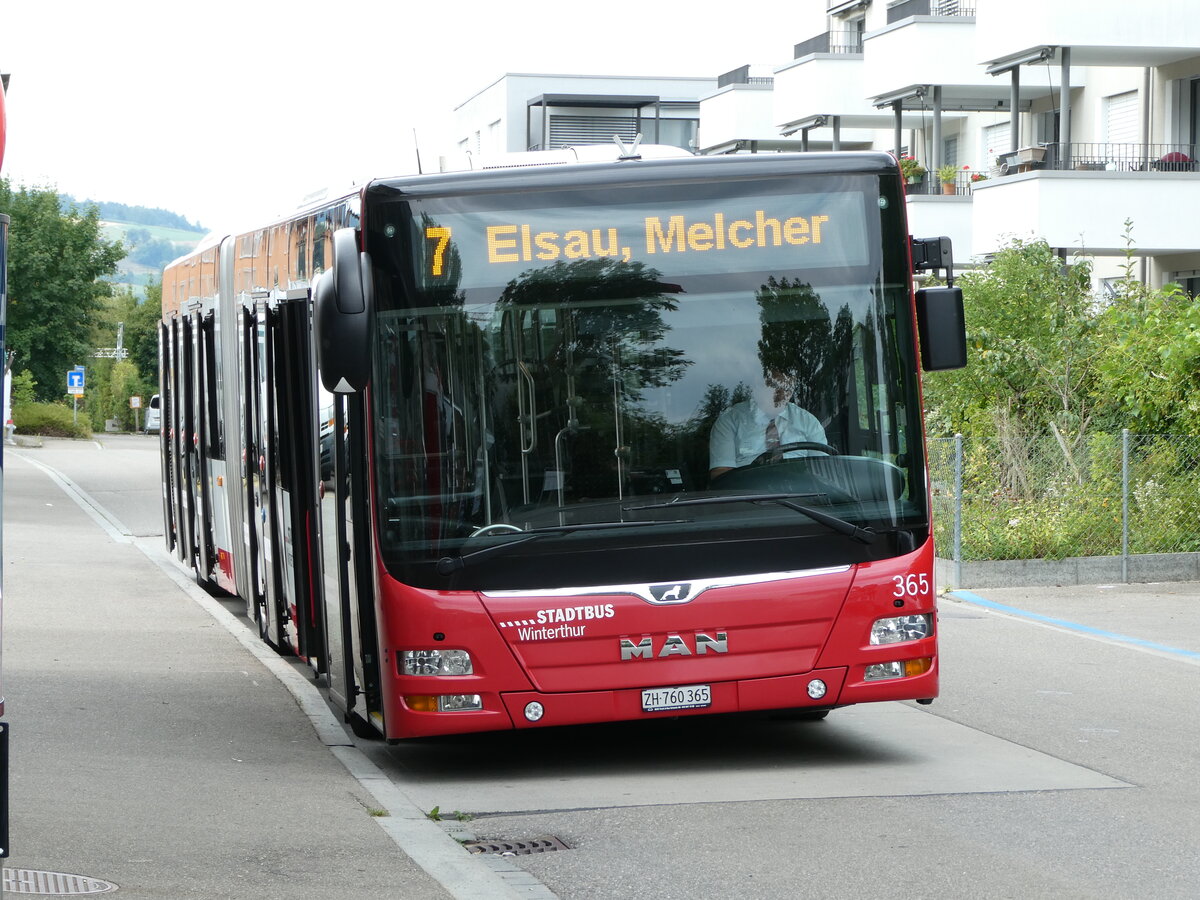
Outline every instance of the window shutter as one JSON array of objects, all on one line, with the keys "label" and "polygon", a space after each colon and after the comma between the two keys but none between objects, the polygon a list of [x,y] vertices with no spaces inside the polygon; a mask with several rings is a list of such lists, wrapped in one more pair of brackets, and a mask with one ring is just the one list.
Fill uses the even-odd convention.
[{"label": "window shutter", "polygon": [[638,120],[634,117],[596,116],[570,116],[550,115],[549,149],[557,149],[569,146],[612,143],[613,135],[618,135],[627,143],[632,143],[638,132]]},{"label": "window shutter", "polygon": [[988,126],[984,129],[985,163],[985,168],[989,169],[997,165],[997,156],[1011,151],[1010,125],[1009,121]]},{"label": "window shutter", "polygon": [[1138,92],[1133,91],[1104,98],[1105,130],[1106,140],[1110,143],[1136,143],[1140,140],[1139,125]]}]

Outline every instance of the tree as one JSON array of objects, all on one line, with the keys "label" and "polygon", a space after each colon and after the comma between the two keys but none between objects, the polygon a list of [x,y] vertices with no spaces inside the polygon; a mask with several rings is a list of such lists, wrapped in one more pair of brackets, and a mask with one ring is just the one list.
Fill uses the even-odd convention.
[{"label": "tree", "polygon": [[154,282],[146,286],[146,300],[140,301],[129,286],[117,288],[99,319],[93,341],[96,346],[115,346],[117,323],[123,323],[124,347],[128,353],[128,359],[135,367],[143,389],[155,388],[148,393],[157,392],[158,369],[158,327],[161,320],[161,282]]},{"label": "tree", "polygon": [[1154,290],[1127,276],[1119,285],[1119,295],[1104,312],[1101,319],[1104,351],[1099,362],[1098,392],[1116,428],[1126,427],[1142,433],[1200,435],[1200,299],[1188,295],[1177,283]]},{"label": "tree", "polygon": [[1016,241],[1000,251],[987,268],[963,274],[958,281],[964,293],[970,359],[966,369],[933,373],[926,377],[926,396],[931,434],[959,431],[981,437],[1017,432],[1036,435],[1051,432],[1075,442],[1082,439],[1097,413],[1096,377],[1103,343],[1090,286],[1090,263],[1081,259],[1069,265],[1043,241]]},{"label": "tree", "polygon": [[66,371],[76,365],[87,364],[92,352],[91,338],[94,322],[112,288],[98,278],[113,274],[124,252],[120,242],[103,240],[96,208],[60,210],[58,195],[54,190],[22,187],[14,191],[7,179],[0,179],[0,211],[11,216],[9,256],[8,310],[8,344],[17,353],[16,369],[32,372],[39,400],[59,400],[65,392]]}]

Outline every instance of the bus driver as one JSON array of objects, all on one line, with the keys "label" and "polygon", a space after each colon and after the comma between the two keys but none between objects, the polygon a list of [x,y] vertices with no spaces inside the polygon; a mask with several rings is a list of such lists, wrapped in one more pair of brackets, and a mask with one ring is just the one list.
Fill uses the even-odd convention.
[{"label": "bus driver", "polygon": [[[797,442],[828,443],[824,429],[816,417],[793,402],[795,375],[777,370],[767,370],[761,384],[754,388],[751,399],[734,404],[723,411],[713,425],[710,435],[710,481],[733,469],[750,464],[769,450],[776,450],[786,444]],[[811,451],[802,449],[783,452],[779,458],[792,458],[809,455]]]}]

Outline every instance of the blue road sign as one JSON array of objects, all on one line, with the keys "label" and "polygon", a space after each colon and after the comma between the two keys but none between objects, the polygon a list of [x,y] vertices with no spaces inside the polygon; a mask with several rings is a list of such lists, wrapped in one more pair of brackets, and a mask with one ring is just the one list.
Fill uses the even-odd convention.
[{"label": "blue road sign", "polygon": [[81,367],[77,367],[67,372],[67,387],[68,393],[82,393],[85,387],[85,370]]}]

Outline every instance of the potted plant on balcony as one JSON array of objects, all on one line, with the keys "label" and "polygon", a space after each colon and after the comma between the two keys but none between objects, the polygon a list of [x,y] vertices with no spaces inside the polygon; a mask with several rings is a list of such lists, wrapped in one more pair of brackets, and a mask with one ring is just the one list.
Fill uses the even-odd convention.
[{"label": "potted plant on balcony", "polygon": [[942,184],[943,194],[952,195],[956,193],[956,182],[959,170],[955,165],[947,164],[938,168],[937,175]]},{"label": "potted plant on balcony", "polygon": [[922,166],[918,160],[911,156],[904,156],[899,158],[899,163],[902,174],[908,184],[917,184],[922,180],[927,170]]}]

